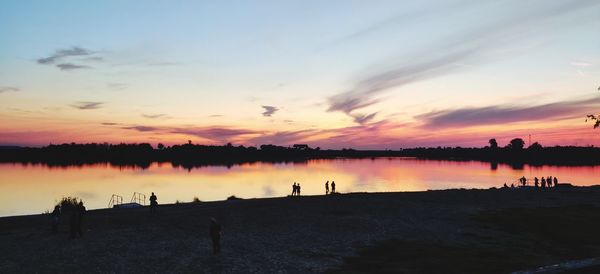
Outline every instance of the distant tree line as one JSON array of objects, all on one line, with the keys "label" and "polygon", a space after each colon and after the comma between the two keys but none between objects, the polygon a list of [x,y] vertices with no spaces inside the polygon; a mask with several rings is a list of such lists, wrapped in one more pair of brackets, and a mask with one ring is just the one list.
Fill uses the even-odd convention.
[{"label": "distant tree line", "polygon": [[51,145],[39,148],[23,147],[0,147],[0,162],[11,162],[35,164],[45,164],[51,166],[92,165],[90,164],[106,163],[117,166],[133,166],[147,168],[154,162],[170,162],[175,166],[190,168],[209,165],[231,165],[250,162],[304,162],[310,159],[318,159],[342,157],[347,158],[382,157],[400,156],[400,151],[360,151],[352,149],[332,150],[322,150],[318,147],[313,149],[307,145],[296,145],[289,147],[270,145],[262,145],[258,148],[253,146],[235,146],[230,143],[222,146],[193,144],[190,142],[180,145],[166,146],[160,143],[155,149],[149,143],[123,144],[93,143],[87,144],[78,144],[74,143],[57,145]]},{"label": "distant tree line", "polygon": [[518,167],[525,164],[534,165],[570,165],[574,166],[589,165],[600,165],[600,148],[594,147],[562,146],[544,147],[536,141],[529,146],[525,148],[525,141],[520,138],[514,138],[506,146],[500,147],[496,139],[491,139],[488,141],[489,145],[482,148],[447,147],[427,148],[419,148],[403,149],[401,155],[406,156],[415,157],[425,159],[456,160],[471,160],[484,161],[494,163],[503,163]]},{"label": "distant tree line", "polygon": [[489,139],[489,145],[482,148],[442,147],[422,147],[393,150],[356,150],[352,149],[330,150],[323,150],[318,147],[312,148],[304,144],[299,144],[289,147],[272,145],[250,146],[235,146],[230,143],[222,146],[193,144],[189,142],[185,144],[169,146],[160,144],[155,148],[149,143],[123,144],[94,143],[86,144],[69,144],[51,145],[39,148],[23,147],[0,147],[0,162],[11,162],[29,164],[42,164],[53,166],[87,165],[105,163],[117,166],[132,166],[146,168],[153,162],[169,162],[178,167],[190,168],[208,165],[232,165],[250,162],[305,162],[312,159],[351,158],[399,157],[414,157],[422,159],[455,160],[459,161],[472,160],[509,164],[518,167],[523,164],[538,165],[600,165],[600,148],[567,146],[544,147],[536,142],[527,147],[522,139],[515,138],[502,148],[495,139]]}]

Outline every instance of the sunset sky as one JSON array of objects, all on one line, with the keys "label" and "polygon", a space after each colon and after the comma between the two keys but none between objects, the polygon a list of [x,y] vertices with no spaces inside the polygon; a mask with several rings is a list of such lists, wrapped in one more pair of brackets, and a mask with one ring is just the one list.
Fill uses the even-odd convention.
[{"label": "sunset sky", "polygon": [[594,130],[584,115],[600,112],[600,1],[505,0],[501,1],[321,1],[24,1],[1,1],[0,9],[0,145],[42,146],[52,143],[77,142],[141,142],[173,144],[188,142],[211,144],[235,143],[245,145],[305,143],[326,148],[394,149],[418,146],[485,146],[489,138],[496,138],[502,146],[515,137],[530,138],[545,145],[600,145],[600,130]]}]

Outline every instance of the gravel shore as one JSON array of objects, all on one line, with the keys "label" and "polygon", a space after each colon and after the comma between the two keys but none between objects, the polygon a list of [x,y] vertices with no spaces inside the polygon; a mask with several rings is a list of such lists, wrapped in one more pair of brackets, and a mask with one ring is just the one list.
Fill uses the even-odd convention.
[{"label": "gravel shore", "polygon": [[[543,210],[547,208],[584,205],[595,207],[600,206],[600,187],[578,187],[562,190],[541,191],[513,189],[459,190],[389,193],[358,193],[317,196],[290,197],[160,205],[155,215],[151,215],[148,208],[90,210],[85,217],[85,231],[82,239],[68,240],[68,219],[63,218],[58,235],[51,233],[49,215],[37,215],[0,218],[0,273],[284,273],[325,272],[345,264],[345,258],[355,256],[359,248],[390,239],[426,243],[441,243],[448,245],[476,244],[482,238],[513,237],[493,227],[482,225],[472,217],[479,213],[505,209],[536,208]],[[222,254],[212,255],[208,231],[209,217],[215,217],[223,225]]]}]

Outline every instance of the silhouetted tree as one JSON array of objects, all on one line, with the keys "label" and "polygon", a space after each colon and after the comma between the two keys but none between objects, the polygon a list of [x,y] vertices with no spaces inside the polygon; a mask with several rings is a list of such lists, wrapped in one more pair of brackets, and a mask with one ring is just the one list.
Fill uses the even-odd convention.
[{"label": "silhouetted tree", "polygon": [[525,144],[524,140],[520,138],[516,138],[511,140],[507,147],[516,150],[522,150]]},{"label": "silhouetted tree", "polygon": [[495,138],[493,138],[488,141],[490,146],[490,148],[495,149],[499,148],[498,147],[498,144]]},{"label": "silhouetted tree", "polygon": [[160,142],[157,146],[158,149],[160,150],[164,150],[165,146],[161,143]]},{"label": "silhouetted tree", "polygon": [[[589,114],[588,116],[587,114],[587,119],[584,121],[588,122],[588,120],[590,120],[594,122],[594,124],[593,128],[595,129],[599,127],[600,127],[600,114]],[[598,87],[599,92],[600,91],[600,87]]]},{"label": "silhouetted tree", "polygon": [[599,127],[600,127],[600,115],[587,115],[586,123],[589,120],[594,121],[594,126],[593,128],[595,129]]},{"label": "silhouetted tree", "polygon": [[534,143],[530,145],[527,149],[530,150],[539,150],[543,149],[542,145],[537,142],[534,142]]}]

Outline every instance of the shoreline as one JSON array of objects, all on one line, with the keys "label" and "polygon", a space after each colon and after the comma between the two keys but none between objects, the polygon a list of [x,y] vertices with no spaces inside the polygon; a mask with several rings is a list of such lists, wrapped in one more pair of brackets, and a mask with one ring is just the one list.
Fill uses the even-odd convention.
[{"label": "shoreline", "polygon": [[[600,185],[548,191],[510,189],[440,190],[405,192],[362,193],[249,199],[159,205],[156,215],[151,215],[148,208],[90,210],[85,217],[83,238],[68,240],[68,219],[62,220],[58,234],[51,234],[49,217],[40,214],[0,218],[0,272],[89,272],[93,273],[184,272],[237,273],[258,272],[320,272],[357,269],[372,262],[369,256],[382,250],[397,260],[409,260],[398,266],[388,261],[377,262],[378,267],[400,270],[410,267],[429,267],[434,262],[453,265],[464,271],[473,273],[473,267],[496,263],[501,270],[519,271],[571,260],[600,256],[600,236],[595,235],[600,224]],[[225,227],[222,242],[223,253],[217,256],[211,254],[207,231],[209,217],[214,217]],[[485,263],[459,263],[471,257],[472,252],[495,254]],[[438,258],[402,256],[406,249],[415,253],[440,251]],[[507,258],[508,254],[513,254],[513,246],[520,247],[529,259]],[[540,240],[552,245],[541,250],[533,249]],[[454,262],[441,260],[450,254],[459,254]],[[556,237],[567,237],[565,242],[553,242]],[[393,247],[404,247],[398,250],[390,249],[389,240]],[[546,232],[553,237],[540,239]],[[388,258],[379,254],[375,260]],[[527,227],[536,228],[530,235]],[[594,232],[588,235],[588,230],[576,231],[589,228]],[[514,233],[512,225],[518,228]]]},{"label": "shoreline", "polygon": [[[555,191],[551,188],[543,189],[536,189],[532,186],[529,185],[524,188],[517,186],[514,188],[503,188],[503,186],[487,188],[458,188],[436,189],[405,191],[373,192],[351,192],[345,193],[337,192],[334,194],[323,195],[325,194],[311,194],[298,196],[286,195],[288,196],[266,197],[242,198],[232,195],[229,197],[222,200],[216,200],[200,201],[196,202],[192,201],[168,203],[159,203],[158,207],[180,206],[192,204],[229,203],[239,201],[249,201],[272,200],[289,199],[320,198],[332,196],[347,195],[374,195],[397,194],[413,194],[437,192],[464,191],[536,191]],[[590,188],[593,189],[597,188],[600,189],[600,184],[595,185],[581,186],[574,185],[568,186],[565,188],[558,189],[558,191],[569,190],[586,189]],[[48,216],[49,213],[45,213],[0,216],[0,220],[7,218],[11,218],[37,216]],[[118,210],[128,210],[133,208],[97,208],[89,209],[88,207],[87,212]],[[135,208],[136,209],[145,208],[149,208],[149,203]],[[236,198],[230,200],[231,196]]]}]

